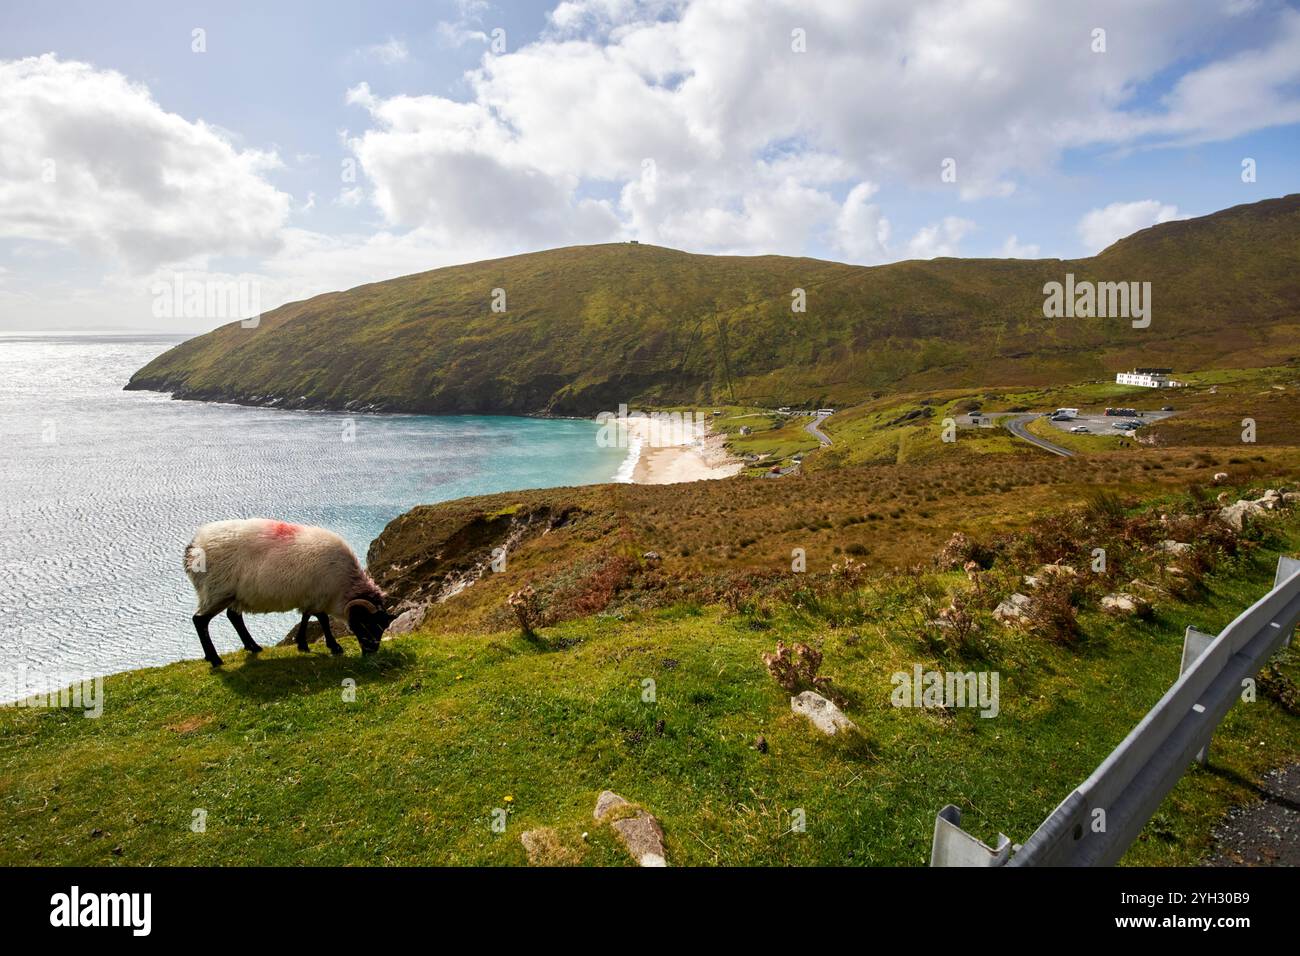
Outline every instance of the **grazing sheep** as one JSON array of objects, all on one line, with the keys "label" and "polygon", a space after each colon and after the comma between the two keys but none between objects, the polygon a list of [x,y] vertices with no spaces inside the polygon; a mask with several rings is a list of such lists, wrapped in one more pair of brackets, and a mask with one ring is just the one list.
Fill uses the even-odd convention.
[{"label": "grazing sheep", "polygon": [[185,569],[198,595],[198,608],[192,618],[206,658],[214,667],[223,664],[208,634],[208,622],[224,609],[247,651],[261,652],[245,625],[241,614],[298,611],[303,615],[297,634],[298,650],[308,652],[305,636],[309,617],[317,616],[332,654],[344,653],[331,632],[329,614],[345,617],[364,654],[377,650],[384,630],[395,618],[384,609],[384,595],[340,536],[326,529],[263,519],[217,521],[200,527],[185,550]]}]

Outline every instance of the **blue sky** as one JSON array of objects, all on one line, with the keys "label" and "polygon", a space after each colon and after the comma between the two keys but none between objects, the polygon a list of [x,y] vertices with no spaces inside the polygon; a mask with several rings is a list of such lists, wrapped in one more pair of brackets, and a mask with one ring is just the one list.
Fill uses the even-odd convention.
[{"label": "blue sky", "polygon": [[[0,9],[0,210],[0,328],[211,328],[229,316],[157,316],[157,282],[171,277],[256,283],[264,309],[304,295],[463,261],[569,244],[634,239],[702,252],[799,254],[869,264],[936,255],[1081,257],[1147,224],[1300,191],[1300,13],[1293,4],[1263,0],[1198,0],[1025,5],[986,0],[825,2],[568,0],[557,5],[467,1],[430,3],[124,4],[58,3]],[[1256,163],[1256,181],[1242,182],[1242,160]],[[946,159],[955,160],[956,181],[940,178]],[[194,29],[204,30],[205,52],[192,50]]]}]

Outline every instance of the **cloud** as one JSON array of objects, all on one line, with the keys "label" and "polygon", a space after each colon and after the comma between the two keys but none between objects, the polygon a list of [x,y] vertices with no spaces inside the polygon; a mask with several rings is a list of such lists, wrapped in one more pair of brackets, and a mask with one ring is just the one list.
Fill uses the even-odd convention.
[{"label": "cloud", "polygon": [[863,181],[852,188],[838,214],[835,226],[835,247],[850,261],[863,264],[872,264],[884,261],[888,258],[887,245],[891,230],[889,220],[882,215],[880,207],[867,201],[878,191],[877,185]]},{"label": "cloud", "polygon": [[134,271],[198,256],[270,254],[278,248],[292,198],[269,184],[264,175],[281,164],[273,152],[237,148],[228,137],[203,121],[191,122],[160,108],[144,86],[130,82],[120,74],[48,55],[0,63],[0,131],[0,236],[57,243],[95,254],[117,257]]},{"label": "cloud", "polygon": [[1185,217],[1179,215],[1176,206],[1162,203],[1156,200],[1149,199],[1127,203],[1117,202],[1102,208],[1092,210],[1083,216],[1077,226],[1078,233],[1084,245],[1090,253],[1096,253],[1120,239],[1149,226]]},{"label": "cloud", "polygon": [[907,248],[910,258],[929,259],[939,257],[954,257],[959,254],[958,247],[961,240],[976,228],[976,224],[970,220],[949,215],[938,223],[920,229],[909,242]]},{"label": "cloud", "polygon": [[1012,233],[1004,242],[999,253],[999,257],[1010,258],[1024,258],[1029,259],[1038,258],[1040,254],[1040,247],[1036,244],[1029,243],[1021,244],[1016,235]]},{"label": "cloud", "polygon": [[[941,187],[941,162],[956,160],[958,198],[1007,197],[1020,179],[1049,170],[1073,147],[1148,146],[1257,129],[1300,116],[1300,13],[1270,11],[1279,28],[1268,40],[1181,74],[1163,99],[1138,101],[1136,91],[1179,71],[1190,49],[1216,42],[1239,21],[1219,0],[1158,0],[1142,5],[1106,0],[1093,9],[1003,8],[978,0],[932,0],[903,5],[877,0],[811,6],[791,0],[635,3],[626,0],[566,0],[553,10],[539,40],[484,59],[464,77],[469,94],[462,102],[434,95],[379,97],[360,86],[349,97],[369,111],[374,125],[349,141],[367,173],[370,196],[392,228],[448,220],[507,239],[510,228],[546,245],[622,232],[652,241],[680,241],[699,251],[745,250],[769,240],[783,249],[828,236],[833,247],[863,262],[883,255],[882,213],[857,195],[840,204],[833,197],[863,181],[901,187]],[[907,247],[912,254],[939,254],[956,246],[951,225],[924,228]],[[657,197],[647,203],[641,179],[647,159],[657,168]],[[1111,40],[1106,54],[1093,53],[1090,30],[1104,20]],[[612,189],[620,196],[616,205],[583,205],[584,194]],[[792,49],[791,31],[804,30],[807,53]],[[1214,95],[1218,82],[1232,95]]]},{"label": "cloud", "polygon": [[384,43],[368,46],[361,51],[362,57],[390,66],[406,62],[410,58],[409,50],[405,41],[399,39],[391,38]]}]

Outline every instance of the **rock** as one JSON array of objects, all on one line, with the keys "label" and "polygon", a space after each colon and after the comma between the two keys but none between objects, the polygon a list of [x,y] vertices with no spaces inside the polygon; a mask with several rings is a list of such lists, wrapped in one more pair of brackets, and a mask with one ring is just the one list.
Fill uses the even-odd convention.
[{"label": "rock", "polygon": [[1040,582],[1040,577],[1033,575],[1024,575],[1022,578],[1022,583],[1029,588],[1036,588]]},{"label": "rock", "polygon": [[1239,531],[1243,529],[1243,525],[1249,516],[1260,514],[1264,509],[1255,501],[1240,498],[1236,503],[1223,508],[1219,512],[1220,518],[1230,526]]},{"label": "rock", "polygon": [[662,562],[662,557],[658,552],[652,551],[647,551],[642,556],[643,560],[646,564],[647,568],[651,569],[655,569],[659,568]]},{"label": "rock", "polygon": [[1180,542],[1170,539],[1160,541],[1156,547],[1161,551],[1172,554],[1184,554],[1192,551],[1192,545],[1189,543]]},{"label": "rock", "polygon": [[992,614],[993,618],[1007,625],[1011,625],[1024,620],[1032,603],[1031,599],[1026,595],[1014,592],[1008,599],[998,604]]},{"label": "rock", "polygon": [[1294,492],[1284,492],[1281,497],[1284,504],[1290,506],[1288,505],[1300,504],[1300,493]]},{"label": "rock", "polygon": [[428,605],[420,605],[420,606],[409,609],[398,616],[388,627],[385,633],[387,635],[397,635],[410,633],[419,629],[423,624],[428,611]]},{"label": "rock", "polygon": [[[631,815],[618,817],[610,823],[633,858],[643,867],[667,867],[662,827],[653,815],[638,806]],[[632,806],[625,798],[607,789],[599,795],[593,815],[596,822],[602,822],[613,813],[623,808]]]},{"label": "rock", "polygon": [[1213,477],[1213,481],[1216,483],[1221,483],[1227,481],[1229,477],[1228,473],[1224,472],[1216,472]]},{"label": "rock", "polygon": [[1045,564],[1039,569],[1038,576],[1061,575],[1071,577],[1077,576],[1077,570],[1072,566],[1056,564]]},{"label": "rock", "polygon": [[1101,600],[1102,609],[1113,613],[1126,614],[1134,614],[1139,613],[1146,603],[1140,598],[1130,593],[1119,592],[1105,595]]},{"label": "rock", "polygon": [[992,617],[996,620],[1008,626],[1024,619],[1025,616],[1023,612],[1006,602],[1000,602],[992,613]]},{"label": "rock", "polygon": [[768,743],[763,735],[758,735],[755,739],[753,746],[759,753],[766,754],[768,751]]},{"label": "rock", "polygon": [[795,713],[804,716],[820,731],[830,737],[842,732],[856,731],[857,727],[833,702],[812,691],[805,691],[790,699],[791,710]]}]

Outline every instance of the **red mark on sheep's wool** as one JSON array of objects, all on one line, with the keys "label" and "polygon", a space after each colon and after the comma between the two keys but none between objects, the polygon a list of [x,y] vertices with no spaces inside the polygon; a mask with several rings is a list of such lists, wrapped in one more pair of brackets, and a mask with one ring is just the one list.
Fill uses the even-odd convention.
[{"label": "red mark on sheep's wool", "polygon": [[276,539],[285,540],[294,537],[301,528],[296,525],[280,521],[275,521],[270,523],[268,530],[270,536]]}]

